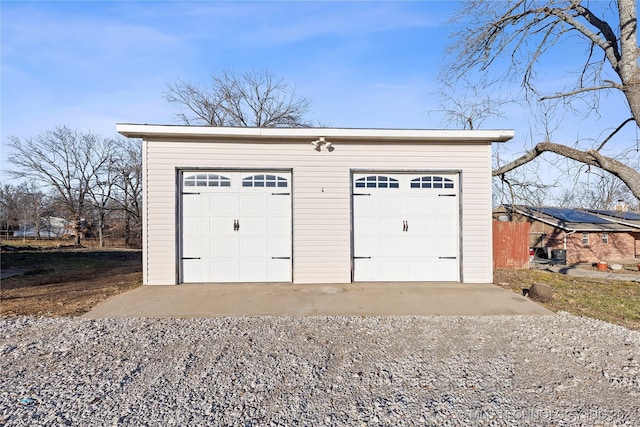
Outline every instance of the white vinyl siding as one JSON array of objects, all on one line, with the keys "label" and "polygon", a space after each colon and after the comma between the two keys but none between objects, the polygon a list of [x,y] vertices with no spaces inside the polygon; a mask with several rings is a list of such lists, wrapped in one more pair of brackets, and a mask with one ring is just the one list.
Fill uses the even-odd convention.
[{"label": "white vinyl siding", "polygon": [[144,143],[146,151],[145,176],[145,210],[146,220],[144,242],[145,283],[163,285],[177,283],[177,182],[178,170],[193,170],[199,168],[210,170],[292,170],[293,224],[293,283],[347,283],[351,281],[351,191],[350,174],[352,170],[427,171],[434,175],[437,171],[460,172],[462,273],[461,281],[472,283],[488,283],[492,281],[491,238],[491,198],[490,143],[484,143],[366,143],[334,142],[334,151],[315,151],[306,138],[297,143],[262,142],[254,144],[247,142],[193,142],[162,140],[152,140]]}]

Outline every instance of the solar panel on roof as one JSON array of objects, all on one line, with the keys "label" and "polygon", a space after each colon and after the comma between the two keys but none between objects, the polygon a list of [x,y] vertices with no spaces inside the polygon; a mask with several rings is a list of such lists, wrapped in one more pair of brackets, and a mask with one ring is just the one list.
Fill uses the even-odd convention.
[{"label": "solar panel on roof", "polygon": [[538,207],[529,207],[529,209],[537,211],[561,220],[572,223],[580,223],[603,224],[610,224],[611,222],[605,219],[589,213],[572,209],[562,208]]},{"label": "solar panel on roof", "polygon": [[625,212],[621,213],[623,214],[622,218],[624,219],[631,220],[640,220],[640,213],[634,212]]},{"label": "solar panel on roof", "polygon": [[589,211],[600,214],[628,220],[640,220],[640,213],[632,212],[628,212],[630,211],[625,212],[617,210],[605,210],[589,209]]}]

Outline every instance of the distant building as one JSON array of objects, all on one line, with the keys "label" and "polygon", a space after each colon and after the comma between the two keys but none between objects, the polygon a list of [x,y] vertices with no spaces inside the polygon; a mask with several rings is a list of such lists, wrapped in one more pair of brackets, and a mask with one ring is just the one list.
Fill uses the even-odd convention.
[{"label": "distant building", "polygon": [[76,235],[71,222],[63,218],[49,216],[40,219],[39,227],[33,224],[20,224],[19,229],[13,232],[13,237],[26,238],[65,238],[74,235]]},{"label": "distant building", "polygon": [[503,205],[493,210],[494,219],[501,221],[526,222],[531,224],[529,239],[531,248],[544,256],[551,257],[554,250],[562,249],[566,251],[566,259],[568,263],[592,262],[616,260],[631,258],[640,258],[640,213],[622,209],[608,210],[560,208],[556,207],[540,207],[516,205]]}]

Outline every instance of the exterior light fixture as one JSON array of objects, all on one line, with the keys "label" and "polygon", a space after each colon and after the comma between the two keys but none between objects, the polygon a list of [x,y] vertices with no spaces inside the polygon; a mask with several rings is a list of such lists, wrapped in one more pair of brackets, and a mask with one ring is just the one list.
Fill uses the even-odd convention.
[{"label": "exterior light fixture", "polygon": [[319,137],[318,139],[311,142],[311,144],[314,148],[317,151],[321,151],[323,144],[327,151],[333,151],[334,149],[333,145],[331,142],[327,142],[324,137]]}]

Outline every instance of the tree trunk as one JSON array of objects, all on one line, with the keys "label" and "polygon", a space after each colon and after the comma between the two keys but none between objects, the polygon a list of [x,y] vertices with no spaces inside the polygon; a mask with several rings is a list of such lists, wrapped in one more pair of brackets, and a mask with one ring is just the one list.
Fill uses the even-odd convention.
[{"label": "tree trunk", "polygon": [[622,81],[623,87],[623,91],[629,105],[632,115],[636,119],[636,123],[640,123],[640,69],[638,65],[637,24],[636,0],[618,0],[618,4],[620,23],[620,59],[616,65],[616,71]]},{"label": "tree trunk", "polygon": [[98,228],[99,240],[99,247],[102,248],[104,247],[104,232],[103,234],[104,226],[104,214],[101,212],[99,216],[99,224]]},{"label": "tree trunk", "polygon": [[80,246],[81,244],[81,221],[80,219],[76,219],[74,223],[75,233],[76,231],[75,241],[75,245]]},{"label": "tree trunk", "polygon": [[131,239],[130,233],[131,235],[130,219],[130,215],[126,212],[125,219],[125,238],[124,243],[126,248],[129,248]]}]

